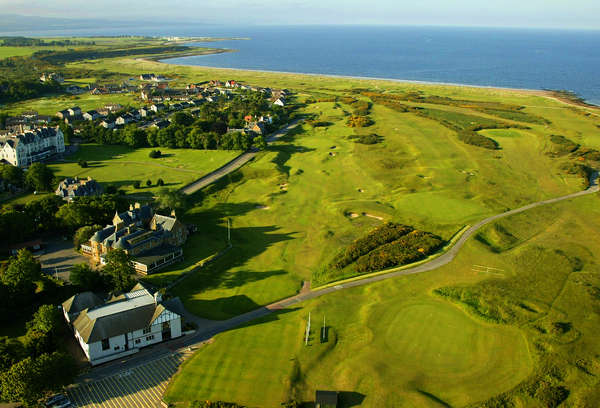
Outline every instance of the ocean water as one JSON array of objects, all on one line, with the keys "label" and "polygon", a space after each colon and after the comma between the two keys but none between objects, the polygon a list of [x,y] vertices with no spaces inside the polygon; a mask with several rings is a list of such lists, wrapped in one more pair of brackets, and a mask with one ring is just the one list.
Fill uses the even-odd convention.
[{"label": "ocean water", "polygon": [[591,103],[600,104],[600,31],[569,31],[547,30],[418,27],[376,27],[323,26],[317,27],[266,27],[241,29],[237,28],[217,35],[243,36],[251,39],[209,43],[213,46],[239,50],[233,53],[170,59],[169,63],[203,66],[367,77],[518,88],[545,89],[561,89],[573,91]]},{"label": "ocean water", "polygon": [[539,89],[561,89],[573,91],[591,103],[600,105],[600,31],[474,28],[383,26],[263,26],[243,27],[209,26],[200,25],[160,26],[156,25],[92,28],[74,30],[59,29],[34,32],[0,33],[37,36],[148,35],[235,37],[246,37],[251,39],[202,43],[196,45],[234,49],[238,52],[213,55],[168,59],[169,63],[203,66],[351,76],[503,87]]}]

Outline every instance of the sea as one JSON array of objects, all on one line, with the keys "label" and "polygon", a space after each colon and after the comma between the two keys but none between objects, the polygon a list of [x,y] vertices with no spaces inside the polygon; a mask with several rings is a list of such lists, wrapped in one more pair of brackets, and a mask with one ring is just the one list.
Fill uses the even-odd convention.
[{"label": "sea", "polygon": [[173,64],[359,77],[471,85],[489,87],[566,90],[574,92],[590,103],[600,105],[600,30],[578,30],[389,26],[215,26],[198,25],[162,26],[149,26],[75,30],[57,30],[22,33],[18,35],[54,36],[59,35],[141,35],[246,38],[244,39],[192,44],[196,46],[226,48],[237,51],[229,53],[168,59],[164,61]]}]

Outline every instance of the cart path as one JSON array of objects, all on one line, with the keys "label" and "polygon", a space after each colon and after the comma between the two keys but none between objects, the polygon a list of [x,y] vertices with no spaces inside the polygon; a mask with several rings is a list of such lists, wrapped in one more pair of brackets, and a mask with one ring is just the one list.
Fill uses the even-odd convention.
[{"label": "cart path", "polygon": [[[188,185],[183,187],[180,191],[187,195],[190,195],[215,182],[225,176],[237,170],[254,158],[257,155],[258,151],[248,151],[238,156],[223,166]],[[266,142],[269,143],[273,142],[285,135],[290,130],[296,127],[300,123],[301,119],[298,119],[266,138]]]}]

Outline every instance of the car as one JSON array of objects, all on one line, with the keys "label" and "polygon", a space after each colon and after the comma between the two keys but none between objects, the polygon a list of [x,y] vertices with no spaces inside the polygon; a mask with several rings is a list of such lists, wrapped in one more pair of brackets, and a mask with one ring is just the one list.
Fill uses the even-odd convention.
[{"label": "car", "polygon": [[45,405],[49,408],[65,408],[72,407],[73,405],[69,398],[67,397],[63,394],[57,394],[47,399]]}]

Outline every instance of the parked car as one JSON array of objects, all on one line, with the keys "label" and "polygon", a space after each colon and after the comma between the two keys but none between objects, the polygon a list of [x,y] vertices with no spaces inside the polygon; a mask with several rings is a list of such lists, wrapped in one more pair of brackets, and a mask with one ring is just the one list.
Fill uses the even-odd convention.
[{"label": "parked car", "polygon": [[57,394],[47,399],[45,403],[45,406],[49,408],[65,408],[74,407],[74,406],[67,396],[63,394]]}]

